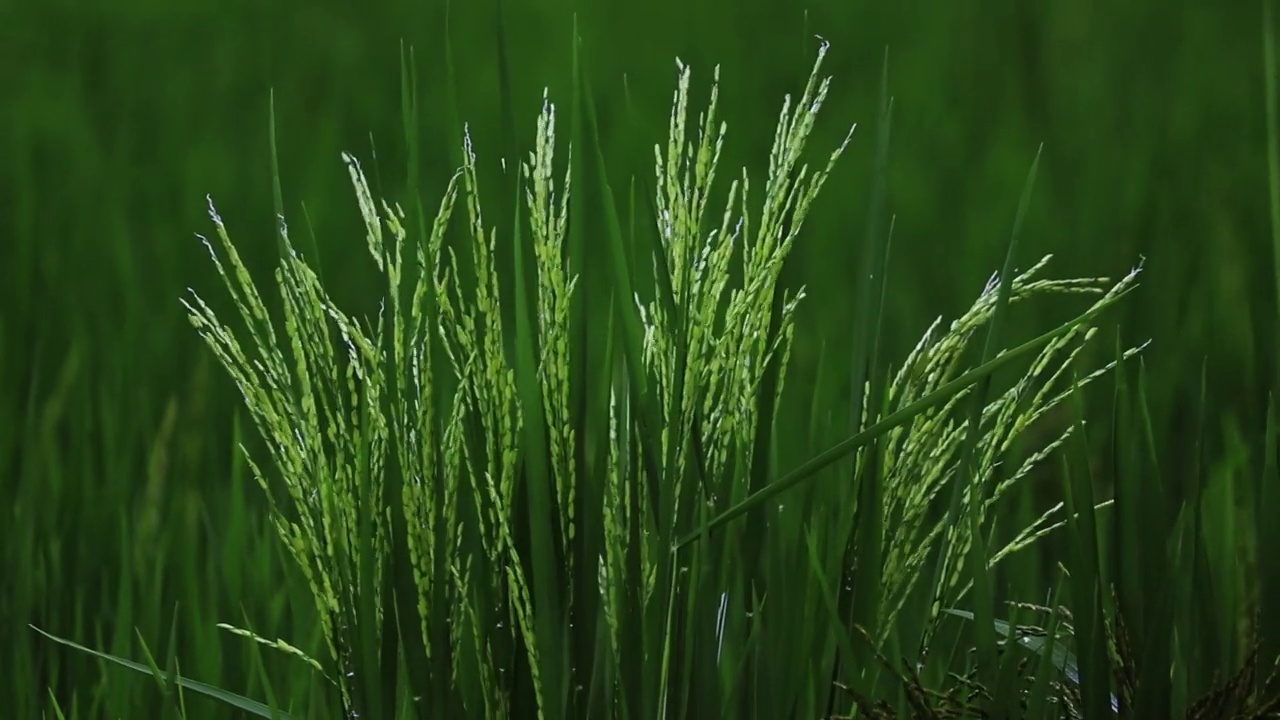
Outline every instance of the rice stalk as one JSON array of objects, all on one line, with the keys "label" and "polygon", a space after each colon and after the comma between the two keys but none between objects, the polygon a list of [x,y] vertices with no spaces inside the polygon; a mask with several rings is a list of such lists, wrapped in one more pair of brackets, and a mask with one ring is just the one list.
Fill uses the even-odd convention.
[{"label": "rice stalk", "polygon": [[[803,289],[781,287],[781,271],[830,172],[851,141],[853,131],[815,167],[804,160],[805,149],[831,84],[821,73],[825,42],[800,96],[784,100],[759,201],[745,167],[730,183],[722,206],[712,208],[727,125],[718,118],[719,68],[706,106],[690,124],[690,69],[680,63],[665,146],[654,147],[654,274],[666,279],[655,299],[634,298],[642,329],[641,376],[604,369],[612,378],[603,471],[586,477],[576,458],[584,457],[569,372],[580,339],[570,310],[580,278],[566,251],[573,174],[557,175],[556,109],[544,92],[532,151],[519,166],[534,264],[533,328],[538,407],[522,404],[499,303],[498,229],[484,218],[475,147],[464,128],[462,165],[449,181],[431,223],[405,263],[406,214],[374,196],[357,159],[344,154],[373,266],[385,281],[386,296],[374,322],[362,322],[338,309],[280,225],[283,253],[275,276],[285,323],[280,334],[211,202],[219,249],[205,240],[238,314],[239,334],[193,292],[185,303],[191,321],[237,386],[269,453],[273,475],[251,457],[248,464],[268,499],[273,526],[302,570],[321,619],[327,657],[314,660],[286,641],[268,641],[228,625],[226,629],[305,660],[336,685],[348,714],[362,713],[377,682],[358,653],[389,613],[414,613],[423,644],[428,667],[445,677],[453,708],[491,719],[563,707],[564,693],[605,682],[611,715],[634,715],[622,689],[640,682],[665,712],[737,707],[738,667],[766,667],[751,648],[795,633],[759,592],[772,569],[808,528],[849,529],[848,522],[786,525],[771,518],[757,541],[773,564],[735,566],[731,541],[708,546],[693,565],[672,564],[678,534],[746,500],[760,438],[767,368],[777,367],[774,402],[782,397]],[[1013,443],[1072,391],[1063,387],[1095,330],[1082,321],[1044,342],[1018,381],[984,406],[974,429],[960,412],[968,389],[926,405],[885,434],[875,481],[883,485],[883,587],[875,642],[882,645],[939,545],[947,567],[958,568],[973,539],[965,522],[951,528],[931,510],[956,476],[961,447],[976,432],[977,499],[982,527],[990,526],[988,511],[1066,440],[1070,427],[1009,472],[1002,464]],[[966,349],[996,311],[996,278],[949,328],[932,325],[887,386],[882,407],[863,409],[871,422],[914,407],[965,376]],[[551,608],[532,591],[541,581],[523,518],[529,463],[545,461],[551,472],[554,570],[570,587]],[[1132,289],[1138,270],[1122,278],[1042,279],[1047,257],[1012,280],[1011,303],[1055,294],[1088,297],[1099,312]],[[661,415],[661,470],[646,462],[642,418],[630,380],[651,377]],[[416,608],[395,608],[382,594],[387,563],[397,543],[403,543],[417,593]],[[989,559],[993,565],[1061,526],[1061,505],[1028,525]],[[575,563],[586,522],[601,529],[595,578],[583,578]],[[587,642],[547,644],[541,617],[572,618],[563,632],[585,634]],[[608,662],[592,665],[583,657],[546,657],[546,648],[587,647],[607,647]],[[392,537],[384,489],[398,483],[405,537]],[[579,517],[581,482],[598,482],[599,517]],[[523,430],[531,412],[546,422],[546,447],[531,447]],[[583,616],[572,589],[583,583],[598,597],[599,617]],[[966,594],[964,574],[953,570],[942,586],[948,603]],[[813,518],[845,518],[857,508],[815,506]],[[808,548],[845,547],[853,538],[835,534]],[[750,615],[730,609],[729,596],[749,598]],[[1083,375],[1086,384],[1135,352]],[[542,668],[565,668],[568,681],[544,677]],[[463,234],[447,237],[458,204]],[[720,668],[707,674],[697,666],[711,656]],[[717,622],[705,623],[708,602],[717,608]],[[807,660],[828,663],[834,646]],[[670,505],[661,518],[655,491]]]}]

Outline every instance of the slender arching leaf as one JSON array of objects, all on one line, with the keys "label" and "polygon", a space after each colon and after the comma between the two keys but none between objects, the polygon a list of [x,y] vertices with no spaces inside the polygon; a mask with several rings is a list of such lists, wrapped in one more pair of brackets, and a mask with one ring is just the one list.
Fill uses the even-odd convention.
[{"label": "slender arching leaf", "polygon": [[32,629],[49,639],[55,642],[146,675],[152,675],[166,682],[173,682],[188,690],[201,694],[258,717],[291,720],[291,716],[281,711],[273,711],[262,703],[208,684],[166,673],[157,669],[153,669],[144,664],[95,650],[70,640],[58,637],[30,624]]}]

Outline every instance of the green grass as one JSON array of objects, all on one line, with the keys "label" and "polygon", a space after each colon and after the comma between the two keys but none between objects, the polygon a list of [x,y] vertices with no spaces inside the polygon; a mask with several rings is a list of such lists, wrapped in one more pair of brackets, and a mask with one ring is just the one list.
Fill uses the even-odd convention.
[{"label": "green grass", "polygon": [[[1265,612],[1277,577],[1268,509],[1276,507],[1270,325],[1275,280],[1251,250],[1272,247],[1239,203],[1264,215],[1266,163],[1244,170],[1245,144],[1182,154],[1154,185],[1154,169],[1214,113],[1188,101],[1146,137],[1069,156],[1078,137],[1001,109],[1036,104],[979,92],[973,117],[923,129],[947,83],[921,80],[922,41],[964,13],[869,42],[839,42],[800,85],[831,10],[806,19],[803,49],[736,55],[728,26],[685,47],[677,30],[642,51],[602,29],[630,24],[596,9],[545,33],[526,7],[424,9],[469,43],[386,44],[363,75],[336,65],[325,91],[352,99],[371,119],[358,131],[303,101],[310,75],[299,70],[259,105],[226,113],[236,150],[219,149],[173,111],[80,115],[54,70],[34,71],[11,126],[14,248],[0,329],[5,425],[0,456],[14,510],[4,540],[0,618],[17,717],[228,716],[227,700],[249,715],[416,717],[967,717],[1264,717],[1274,712],[1277,623]],[[84,211],[52,213],[43,137],[79,153],[60,181]],[[1116,91],[1088,61],[1074,72],[1080,91],[1056,109]],[[206,226],[190,209],[212,188],[212,235],[205,243],[158,242]],[[1149,170],[1143,187],[1086,160],[1110,154]],[[1210,42],[1231,17],[1198,10],[1189,46]],[[1224,98],[1235,82],[1183,74],[1181,87]],[[988,88],[1009,85],[982,48],[969,48]],[[195,102],[176,72],[161,86],[175,109]],[[114,146],[98,132],[115,118],[137,120]],[[1273,81],[1255,105],[1275,133]],[[1190,228],[1210,229],[1214,251],[1197,256]],[[1088,110],[1095,134],[1115,112],[1103,101]],[[1139,96],[1126,111],[1150,118],[1162,104]],[[1150,241],[1179,220],[1184,245]],[[108,171],[148,178],[143,186],[105,180]],[[1016,203],[1038,137],[1049,136]],[[1250,59],[1255,84],[1274,65]],[[975,299],[966,290],[1000,266]],[[134,22],[157,17],[139,3]]]}]

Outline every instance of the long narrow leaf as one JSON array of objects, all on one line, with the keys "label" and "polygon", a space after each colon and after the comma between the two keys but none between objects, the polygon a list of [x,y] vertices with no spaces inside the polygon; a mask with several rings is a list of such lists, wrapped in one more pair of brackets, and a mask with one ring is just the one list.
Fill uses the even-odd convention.
[{"label": "long narrow leaf", "polygon": [[[197,681],[170,675],[157,669],[158,676],[166,682],[173,682],[187,689],[219,701],[229,706],[258,717],[291,720],[291,716],[284,712],[274,712],[264,704],[228,691]],[[146,675],[153,675],[153,670],[144,664],[95,650],[70,640],[58,637],[32,625],[32,629],[53,641],[106,661],[111,662]]]}]

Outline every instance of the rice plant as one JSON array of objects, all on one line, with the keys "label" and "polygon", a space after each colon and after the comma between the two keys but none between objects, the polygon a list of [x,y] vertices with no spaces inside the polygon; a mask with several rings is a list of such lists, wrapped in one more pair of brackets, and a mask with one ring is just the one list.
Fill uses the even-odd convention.
[{"label": "rice plant", "polygon": [[[283,641],[279,647],[313,665],[350,717],[386,716],[418,704],[475,717],[656,716],[815,716],[844,702],[830,673],[849,641],[832,642],[840,618],[821,616],[847,569],[856,506],[847,490],[789,492],[743,512],[768,437],[757,432],[782,395],[802,288],[780,288],[780,268],[802,233],[805,218],[854,131],[816,166],[808,165],[806,145],[831,84],[821,73],[825,44],[799,97],[785,99],[758,201],[745,168],[713,208],[727,126],[717,117],[718,70],[705,109],[690,119],[690,68],[680,66],[665,145],[655,146],[652,271],[658,296],[612,307],[625,335],[629,313],[643,333],[638,361],[607,334],[591,336],[626,373],[607,368],[608,434],[595,436],[605,447],[585,447],[571,393],[571,300],[584,267],[570,267],[565,245],[573,178],[556,155],[577,151],[558,139],[556,107],[547,100],[537,117],[534,149],[520,166],[524,206],[535,269],[531,307],[519,307],[532,328],[512,358],[499,305],[495,226],[485,220],[472,140],[420,240],[411,240],[403,209],[375,198],[357,159],[345,156],[373,263],[386,282],[379,316],[363,321],[335,305],[280,223],[282,253],[275,279],[284,323],[276,323],[211,202],[217,244],[207,243],[240,317],[233,328],[195,294],[186,303],[190,319],[236,384],[269,453],[270,466],[251,461],[280,538],[304,572],[322,624],[326,656],[313,660]],[[965,594],[969,528],[934,512],[940,495],[957,483],[957,459],[966,440],[977,444],[976,480],[963,488],[963,499],[989,528],[988,510],[1066,440],[1068,429],[1010,472],[999,469],[1010,447],[1037,419],[1116,362],[1074,377],[1081,350],[1094,335],[1090,320],[1125,294],[1137,278],[1043,280],[1047,258],[1011,280],[1010,303],[1056,294],[1094,298],[1084,316],[1001,360],[1036,351],[1020,380],[984,405],[975,428],[959,412],[975,381],[995,368],[963,373],[966,350],[999,309],[996,281],[949,328],[931,327],[888,384],[883,407],[865,409],[868,428],[883,420],[878,453],[848,447],[857,464],[879,462],[868,477],[883,488],[883,598],[874,644],[880,648],[939,547],[946,572],[931,605],[930,623]],[[992,566],[1064,523],[1059,504],[987,560]],[[396,683],[407,647],[421,647],[428,675]],[[412,573],[412,603],[396,593],[392,572]],[[764,517],[755,537],[727,514]],[[451,245],[445,238],[460,204],[465,232]],[[408,567],[391,566],[396,544],[407,549]],[[678,549],[682,535],[701,527],[705,536]],[[395,536],[393,516],[403,513],[403,536]],[[653,408],[658,431],[643,416]]]}]

